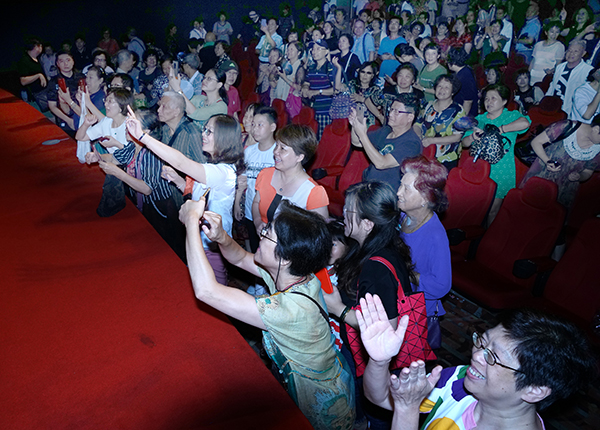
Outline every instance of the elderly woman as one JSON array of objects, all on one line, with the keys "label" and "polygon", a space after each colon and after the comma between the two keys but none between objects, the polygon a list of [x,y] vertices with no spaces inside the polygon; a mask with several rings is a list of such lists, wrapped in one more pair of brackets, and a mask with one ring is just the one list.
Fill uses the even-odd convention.
[{"label": "elderly woman", "polygon": [[580,183],[590,178],[593,172],[600,169],[600,115],[596,115],[591,124],[587,124],[566,120],[555,123],[550,126],[530,143],[538,158],[534,162],[521,183],[521,188],[532,177],[537,176],[555,182],[558,186],[558,202],[570,209],[576,194]]},{"label": "elderly woman", "polygon": [[380,115],[378,110],[371,100],[372,97],[377,98],[380,93],[380,88],[376,85],[378,73],[378,67],[376,62],[366,62],[361,65],[358,70],[358,74],[357,78],[350,81],[348,85],[344,85],[341,81],[342,69],[338,62],[334,61],[333,63],[338,69],[336,76],[336,88],[341,91],[348,91],[350,95],[350,99],[355,103],[362,105],[365,117],[367,128],[375,124],[376,119],[376,115]]},{"label": "elderly woman", "polygon": [[435,93],[435,100],[428,103],[417,119],[414,128],[417,135],[421,137],[423,148],[432,145],[436,145],[435,158],[449,170],[457,166],[460,155],[460,142],[463,134],[453,130],[453,125],[457,120],[466,115],[461,105],[453,101],[453,97],[460,88],[460,83],[451,75],[444,74],[437,77],[433,86]]},{"label": "elderly woman", "polygon": [[467,131],[462,141],[463,147],[467,148],[471,146],[475,139],[480,139],[483,134],[483,128],[488,124],[498,127],[501,134],[505,135],[510,140],[510,146],[507,153],[496,163],[491,165],[490,178],[497,183],[496,195],[488,216],[488,226],[492,222],[498,212],[504,198],[508,191],[516,186],[516,170],[514,158],[514,147],[517,136],[523,133],[528,129],[531,122],[528,116],[523,115],[517,111],[510,111],[505,108],[510,98],[510,90],[502,84],[487,86],[483,91],[482,97],[484,113],[477,116],[478,126],[473,130]]},{"label": "elderly woman", "polygon": [[306,172],[303,167],[308,163],[316,151],[317,143],[315,134],[309,127],[301,125],[289,125],[276,132],[276,145],[273,151],[275,166],[265,168],[259,173],[255,185],[256,192],[252,207],[253,219],[258,233],[273,219],[281,200],[288,200],[300,207],[317,213],[326,218],[328,214],[328,197],[324,188],[316,183]]},{"label": "elderly woman", "polygon": [[[188,158],[182,153],[150,136],[144,132],[140,123],[131,111],[127,120],[127,128],[131,136],[171,166],[164,166],[162,170],[162,176],[175,184],[178,189],[183,193],[187,192],[185,179],[180,176],[177,171],[182,172],[193,179],[192,198],[197,200],[204,194],[210,191],[208,198],[208,208],[222,216],[224,229],[230,234],[233,222],[232,212],[235,196],[237,174],[243,167],[243,149],[241,141],[241,127],[235,119],[227,115],[219,114],[212,117],[207,121],[202,133],[202,149],[209,157],[209,163],[199,163]],[[227,283],[227,273],[223,260],[214,243],[203,234],[202,241],[207,256],[219,282]]]},{"label": "elderly woman", "polygon": [[[284,202],[276,218],[261,230],[261,241],[256,254],[248,253],[222,229],[219,214],[204,211],[204,198],[199,201],[187,201],[180,211],[180,218],[187,228],[187,252],[189,269],[196,297],[219,311],[263,330],[263,342],[267,352],[278,367],[287,384],[289,393],[315,429],[322,430],[336,429],[349,430],[354,428],[354,384],[345,359],[335,348],[326,313],[320,283],[314,275],[329,259],[332,247],[332,241],[324,219],[318,215]],[[261,276],[268,285],[270,295],[255,298],[244,291],[217,282],[204,252],[200,238],[200,219],[209,223],[210,227],[202,226],[203,233],[219,246],[222,254],[230,263],[256,276]]]},{"label": "elderly woman", "polygon": [[450,290],[452,285],[451,265],[449,244],[446,232],[437,215],[445,210],[448,203],[444,189],[448,172],[437,160],[428,160],[423,155],[415,158],[405,160],[401,167],[404,175],[397,193],[399,208],[402,212],[400,224],[401,236],[410,249],[412,259],[415,264],[416,280],[413,286],[413,291],[422,291],[425,296],[428,317],[430,346],[435,349],[441,347],[441,341],[438,318],[445,314],[441,300]]},{"label": "elderly woman", "polygon": [[419,104],[420,109],[425,99],[424,92],[414,86],[418,76],[418,72],[416,67],[411,63],[405,62],[400,64],[396,70],[395,75],[395,85],[386,87],[381,93],[381,96],[372,98],[371,100],[377,107],[382,109],[382,113],[379,114],[378,118],[381,123],[385,125],[385,116],[389,111],[394,100],[401,94],[410,94],[414,95]]},{"label": "elderly woman", "polygon": [[414,362],[397,376],[389,373],[389,362],[401,347],[408,319],[399,322],[397,331],[390,326],[379,298],[368,296],[362,304],[362,312],[359,316],[362,340],[370,356],[364,379],[365,391],[369,399],[378,405],[394,412],[392,429],[415,430],[419,427],[419,412],[428,413],[423,429],[432,430],[442,424],[452,429],[476,428],[544,429],[544,423],[536,411],[545,409],[554,402],[568,397],[586,386],[597,374],[596,361],[589,342],[581,331],[572,324],[538,311],[514,310],[502,315],[498,325],[482,334],[473,332],[473,345],[470,365],[443,369],[439,365],[427,376],[423,360]]}]

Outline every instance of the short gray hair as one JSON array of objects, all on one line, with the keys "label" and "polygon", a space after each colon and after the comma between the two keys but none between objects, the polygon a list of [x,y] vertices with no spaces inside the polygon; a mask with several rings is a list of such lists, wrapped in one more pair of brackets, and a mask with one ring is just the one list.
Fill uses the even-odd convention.
[{"label": "short gray hair", "polygon": [[189,65],[192,69],[197,70],[200,66],[200,60],[197,54],[190,53],[186,55],[185,56],[182,62]]},{"label": "short gray hair", "polygon": [[125,61],[131,59],[133,55],[131,51],[124,49],[120,49],[115,55],[115,61],[118,67],[121,63]]},{"label": "short gray hair", "polygon": [[587,47],[585,40],[581,39],[572,39],[568,46],[570,46],[568,47],[575,45],[580,45],[584,50],[585,51]]},{"label": "short gray hair", "polygon": [[163,95],[161,99],[168,98],[170,106],[173,108],[179,109],[183,115],[185,112],[186,102],[184,97],[180,94],[176,92],[172,91],[166,91]]}]

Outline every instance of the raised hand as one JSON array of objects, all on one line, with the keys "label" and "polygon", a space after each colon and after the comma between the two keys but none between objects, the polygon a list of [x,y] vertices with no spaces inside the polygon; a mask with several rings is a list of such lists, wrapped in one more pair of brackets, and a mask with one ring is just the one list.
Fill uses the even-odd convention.
[{"label": "raised hand", "polygon": [[142,126],[139,120],[135,116],[135,114],[131,106],[127,106],[128,112],[126,122],[126,126],[129,134],[137,140],[142,136],[143,132]]},{"label": "raised hand", "polygon": [[403,316],[399,321],[396,331],[390,323],[384,307],[379,296],[367,293],[365,298],[360,298],[361,310],[356,312],[356,316],[359,326],[361,334],[361,339],[372,360],[379,361],[389,361],[393,357],[397,355],[401,347],[408,324],[408,316]]},{"label": "raised hand", "polygon": [[437,365],[428,377],[426,374],[425,363],[421,360],[411,363],[409,367],[403,368],[399,376],[392,374],[390,378],[390,394],[395,403],[404,406],[419,405],[422,401],[431,391],[440,378],[442,367]]},{"label": "raised hand", "polygon": [[203,215],[203,219],[211,226],[209,227],[203,224],[202,228],[208,239],[214,242],[218,243],[222,243],[224,239],[228,236],[224,230],[222,224],[222,220],[221,215],[210,211],[206,211]]}]

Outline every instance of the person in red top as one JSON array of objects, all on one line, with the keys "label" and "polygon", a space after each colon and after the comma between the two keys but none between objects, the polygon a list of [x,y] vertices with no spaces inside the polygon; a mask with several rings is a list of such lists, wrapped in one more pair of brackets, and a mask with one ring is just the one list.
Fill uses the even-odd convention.
[{"label": "person in red top", "polygon": [[238,78],[239,74],[239,70],[237,65],[232,59],[224,63],[220,68],[226,75],[225,88],[227,92],[228,102],[228,115],[232,116],[239,121],[239,112],[241,112],[241,101],[238,90],[234,85]]},{"label": "person in red top", "polygon": [[120,49],[119,45],[115,39],[111,38],[111,34],[109,28],[104,28],[103,33],[103,37],[98,43],[98,47],[107,52],[111,57],[117,53]]}]

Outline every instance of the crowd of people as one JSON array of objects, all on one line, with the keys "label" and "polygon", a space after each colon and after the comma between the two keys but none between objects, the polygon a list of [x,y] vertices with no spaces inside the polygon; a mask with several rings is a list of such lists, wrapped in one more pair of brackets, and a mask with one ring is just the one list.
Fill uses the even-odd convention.
[{"label": "crowd of people", "polygon": [[[456,168],[463,152],[478,147],[490,129],[510,141],[508,152],[492,163],[490,176],[498,185],[487,223],[492,223],[507,193],[537,175],[558,184],[558,202],[570,208],[580,183],[600,169],[600,36],[591,9],[553,1],[550,9],[528,0],[470,2],[401,0],[355,0],[349,10],[329,0],[298,20],[290,4],[282,4],[279,16],[262,16],[252,9],[241,28],[233,27],[226,12],[220,10],[210,32],[201,17],[192,20],[189,37],[181,44],[175,25],[167,27],[165,46],[158,47],[152,37],[142,40],[133,27],[119,43],[106,28],[95,48],[90,51],[82,34],[57,50],[33,38],[18,66],[24,99],[54,118],[57,125],[76,139],[79,162],[96,165],[106,174],[98,215],[111,217],[123,207],[127,196],[189,268],[196,297],[228,315],[263,330],[263,346],[292,397],[316,429],[417,428],[419,410],[433,413],[426,426],[447,420],[457,428],[487,427],[544,428],[537,411],[573,393],[590,380],[596,366],[588,344],[576,328],[549,316],[522,310],[508,314],[497,327],[475,335],[471,365],[426,373],[422,360],[390,373],[390,362],[398,353],[408,321],[398,312],[398,294],[424,293],[430,335],[445,312],[442,300],[453,286],[449,242],[439,217],[449,205],[444,190],[449,170]],[[348,118],[353,149],[363,151],[370,164],[359,182],[347,189],[342,219],[330,216],[328,191],[306,172],[326,127],[339,117]],[[537,157],[521,184],[516,182],[514,143],[530,128],[529,110],[551,96],[559,102],[565,118],[535,135],[529,146]],[[311,108],[318,127],[282,122],[274,101],[284,102],[288,118],[296,117],[304,105]],[[251,281],[247,291],[228,286],[227,266],[245,269]],[[252,103],[244,99],[240,90],[249,66],[255,78]],[[372,357],[361,371],[349,347],[355,341]],[[325,268],[334,289],[325,294],[315,274]],[[523,67],[510,75],[505,72],[510,61],[520,57]],[[433,349],[440,348],[440,337],[428,337]],[[422,155],[428,146],[434,149],[432,157]]]}]

